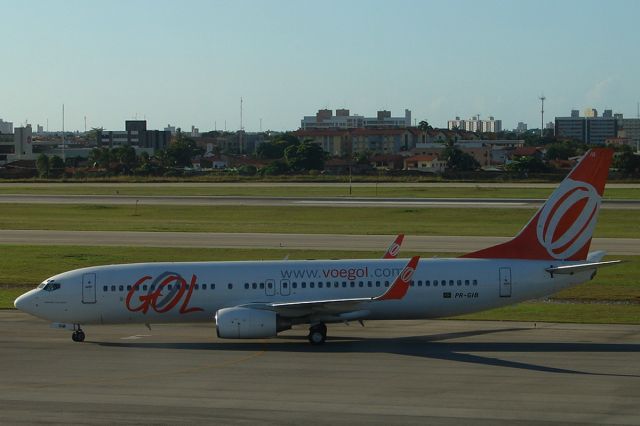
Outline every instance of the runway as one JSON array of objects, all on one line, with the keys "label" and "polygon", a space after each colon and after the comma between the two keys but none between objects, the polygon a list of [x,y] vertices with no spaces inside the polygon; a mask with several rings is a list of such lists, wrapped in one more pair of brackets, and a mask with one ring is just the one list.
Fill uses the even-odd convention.
[{"label": "runway", "polygon": [[[256,249],[276,249],[289,250],[308,249],[321,250],[384,251],[393,240],[394,236],[386,235],[295,234],[249,233],[219,233],[96,231],[14,230],[1,230],[0,235],[0,244],[44,245],[135,246],[166,247],[206,247]],[[441,253],[445,252],[458,253],[474,251],[506,241],[512,237],[444,236],[419,236],[407,235],[402,246],[402,251]],[[591,250],[605,250],[608,254],[621,255],[640,255],[640,239],[616,238],[594,238],[591,246]]]},{"label": "runway", "polygon": [[372,322],[362,326],[330,325],[328,342],[320,348],[307,344],[305,329],[292,330],[275,339],[252,341],[217,340],[213,324],[154,326],[149,330],[142,325],[85,327],[87,342],[72,343],[69,332],[50,329],[46,323],[15,311],[0,311],[0,329],[2,377],[0,384],[0,417],[3,424],[76,424],[301,424],[440,424],[444,425],[583,424],[605,424],[634,425],[640,423],[640,326],[580,325],[457,321],[418,321]]},{"label": "runway", "polygon": [[[379,207],[400,208],[404,207],[433,208],[441,207],[446,208],[456,207],[467,208],[539,208],[545,200],[521,198],[517,199],[503,198],[385,198],[351,197],[267,197],[245,196],[136,196],[114,195],[55,195],[21,194],[0,194],[0,203],[57,204],[99,204],[122,205],[180,205],[206,206],[225,205],[252,206],[307,206],[330,207]],[[604,200],[601,208],[610,209],[625,209],[636,210],[640,209],[640,200]]]}]

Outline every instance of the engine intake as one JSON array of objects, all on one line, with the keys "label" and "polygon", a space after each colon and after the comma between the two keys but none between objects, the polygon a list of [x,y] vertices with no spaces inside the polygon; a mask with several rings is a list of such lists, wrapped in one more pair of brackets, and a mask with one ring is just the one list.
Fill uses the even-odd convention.
[{"label": "engine intake", "polygon": [[245,339],[275,337],[278,332],[291,328],[291,323],[278,317],[275,311],[238,307],[219,309],[215,315],[217,335],[220,338]]}]

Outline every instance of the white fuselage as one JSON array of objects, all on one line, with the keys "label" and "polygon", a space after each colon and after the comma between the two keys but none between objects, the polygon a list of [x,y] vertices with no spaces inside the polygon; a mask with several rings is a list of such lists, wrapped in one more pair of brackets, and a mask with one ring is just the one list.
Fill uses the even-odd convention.
[{"label": "white fuselage", "polygon": [[[114,265],[85,268],[63,273],[47,279],[60,284],[55,291],[36,289],[24,295],[21,309],[53,322],[82,324],[149,323],[212,321],[219,309],[255,303],[276,303],[372,297],[382,294],[407,263],[406,259],[390,260],[331,260],[156,263]],[[434,259],[420,259],[407,295],[399,300],[388,300],[370,304],[365,319],[414,319],[452,316],[494,308],[544,296],[590,279],[593,272],[551,276],[544,268],[571,263],[530,260],[468,259]],[[314,320],[332,322],[331,317],[323,317],[320,312]]]}]

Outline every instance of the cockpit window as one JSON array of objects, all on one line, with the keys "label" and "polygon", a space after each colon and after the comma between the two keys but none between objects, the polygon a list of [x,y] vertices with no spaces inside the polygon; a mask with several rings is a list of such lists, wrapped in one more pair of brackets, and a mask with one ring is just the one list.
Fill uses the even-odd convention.
[{"label": "cockpit window", "polygon": [[43,290],[51,292],[52,291],[54,291],[60,288],[60,284],[55,282],[49,282],[44,285]]}]

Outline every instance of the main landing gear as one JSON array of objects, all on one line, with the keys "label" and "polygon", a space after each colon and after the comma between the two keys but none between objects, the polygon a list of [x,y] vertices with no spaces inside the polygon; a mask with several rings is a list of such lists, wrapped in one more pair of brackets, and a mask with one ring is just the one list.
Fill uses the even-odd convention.
[{"label": "main landing gear", "polygon": [[81,329],[79,324],[75,324],[77,325],[74,325],[74,331],[72,334],[72,340],[75,342],[83,342],[85,339],[85,334],[82,329]]},{"label": "main landing gear", "polygon": [[320,345],[324,343],[326,339],[327,331],[327,326],[323,323],[317,323],[319,324],[312,325],[309,329],[309,333],[308,338],[310,343],[314,345]]}]

